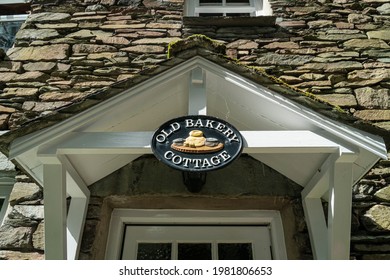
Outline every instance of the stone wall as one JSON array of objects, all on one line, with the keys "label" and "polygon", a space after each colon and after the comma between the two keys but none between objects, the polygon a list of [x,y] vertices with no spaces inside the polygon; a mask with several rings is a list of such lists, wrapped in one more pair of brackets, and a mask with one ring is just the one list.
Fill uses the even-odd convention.
[{"label": "stone wall", "polygon": [[145,155],[90,186],[91,198],[80,254],[80,259],[104,259],[104,253],[108,232],[111,213],[114,208],[157,209],[172,209],[245,210],[277,210],[281,212],[284,227],[289,259],[301,259],[312,258],[309,239],[303,213],[300,196],[301,187],[277,172],[247,155],[243,155],[226,168],[207,173],[206,182],[202,189],[199,193],[190,193],[184,185],[181,172],[170,168],[160,162],[152,155]]},{"label": "stone wall", "polygon": [[0,229],[0,260],[19,260],[36,259],[34,260],[44,259],[44,222],[43,199],[43,193],[42,189],[31,181],[27,176],[20,174],[16,176],[16,182],[10,195],[8,212]]},{"label": "stone wall", "polygon": [[[222,26],[211,21],[206,25],[183,24],[183,0],[154,1],[150,0],[35,0],[32,6],[33,13],[17,36],[14,48],[4,54],[0,52],[0,130],[15,129],[36,118],[78,101],[102,88],[133,77],[137,73],[151,67],[165,59],[169,43],[193,34],[202,34],[225,43],[227,47],[227,55],[247,65],[264,68],[267,72],[296,87],[316,94],[321,98],[341,107],[351,115],[373,123],[386,130],[390,130],[389,90],[390,86],[390,4],[383,0],[310,0],[298,1],[288,0],[270,1],[277,20],[276,25],[260,26]],[[390,210],[389,201],[390,172],[389,161],[382,161],[352,190],[354,194],[351,257],[358,259],[390,259],[390,249],[387,244],[390,237],[388,218]],[[17,224],[25,241],[6,241],[3,250],[20,250],[41,258],[42,246],[35,247],[33,237],[42,223],[42,216],[32,216],[26,213],[29,222]],[[87,224],[87,232],[97,225],[96,211],[90,210],[89,217],[94,217]],[[13,206],[11,213],[34,203],[40,205],[42,200],[22,201],[22,208]],[[91,201],[91,209],[97,210],[103,199],[95,196]],[[85,240],[82,251],[88,255],[91,249]],[[35,186],[30,185],[32,193],[39,193]]]}]

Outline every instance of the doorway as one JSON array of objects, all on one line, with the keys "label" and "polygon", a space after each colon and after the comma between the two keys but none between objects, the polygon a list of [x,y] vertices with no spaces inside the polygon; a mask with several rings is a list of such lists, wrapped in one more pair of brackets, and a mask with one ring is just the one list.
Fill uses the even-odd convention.
[{"label": "doorway", "polygon": [[146,226],[138,225],[126,225],[125,230],[122,255],[121,259],[154,260],[242,260],[265,259],[272,259],[271,249],[270,232],[268,226],[252,225],[245,226],[233,225],[150,225]]},{"label": "doorway", "polygon": [[106,259],[141,260],[239,260],[266,259],[287,259],[282,224],[279,211],[269,210],[159,210],[121,209],[114,209],[112,214],[106,252]]}]

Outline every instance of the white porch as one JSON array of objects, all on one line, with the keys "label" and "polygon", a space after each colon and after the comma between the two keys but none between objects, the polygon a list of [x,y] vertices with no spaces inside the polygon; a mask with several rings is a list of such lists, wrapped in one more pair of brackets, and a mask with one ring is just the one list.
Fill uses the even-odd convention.
[{"label": "white porch", "polygon": [[[303,187],[302,198],[315,259],[349,259],[351,206],[352,186],[380,159],[388,156],[382,139],[329,119],[284,97],[200,57],[196,57],[141,84],[129,89],[105,102],[50,128],[18,139],[12,143],[10,155],[44,187],[45,203],[45,251],[46,259],[77,259],[88,202],[89,192],[87,187],[144,154],[151,153],[150,142],[154,130],[167,120],[184,115],[210,115],[226,120],[240,130],[245,141],[243,152],[266,164]],[[329,211],[326,220],[322,206],[322,200],[328,201]],[[70,208],[66,215],[66,196],[72,196]]]}]

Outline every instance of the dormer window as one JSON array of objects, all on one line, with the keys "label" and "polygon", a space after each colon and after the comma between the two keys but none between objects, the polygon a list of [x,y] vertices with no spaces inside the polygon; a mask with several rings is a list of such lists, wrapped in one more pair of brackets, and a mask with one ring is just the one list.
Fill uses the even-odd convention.
[{"label": "dormer window", "polygon": [[186,16],[207,17],[224,16],[233,17],[250,16],[254,17],[259,16],[272,15],[272,11],[270,6],[267,0],[191,0],[186,2]]}]

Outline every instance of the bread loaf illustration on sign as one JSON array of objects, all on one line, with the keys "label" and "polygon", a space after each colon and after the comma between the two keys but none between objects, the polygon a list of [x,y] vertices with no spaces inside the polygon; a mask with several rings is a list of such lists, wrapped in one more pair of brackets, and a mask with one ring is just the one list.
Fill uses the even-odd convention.
[{"label": "bread loaf illustration on sign", "polygon": [[187,138],[180,138],[174,139],[171,148],[175,150],[187,153],[208,153],[215,152],[220,150],[225,146],[221,143],[215,138],[206,138],[201,130],[192,130]]}]

